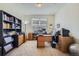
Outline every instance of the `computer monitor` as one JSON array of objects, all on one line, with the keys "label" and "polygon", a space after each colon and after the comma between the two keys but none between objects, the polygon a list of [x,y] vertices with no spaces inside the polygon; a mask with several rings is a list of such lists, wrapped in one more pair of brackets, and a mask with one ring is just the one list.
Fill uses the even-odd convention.
[{"label": "computer monitor", "polygon": [[70,31],[68,29],[62,28],[62,36],[66,36],[65,37],[69,36]]}]

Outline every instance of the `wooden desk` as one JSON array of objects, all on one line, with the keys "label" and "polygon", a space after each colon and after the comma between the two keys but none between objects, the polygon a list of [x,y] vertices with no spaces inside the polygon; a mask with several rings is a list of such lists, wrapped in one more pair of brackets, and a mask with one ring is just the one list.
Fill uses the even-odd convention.
[{"label": "wooden desk", "polygon": [[37,38],[37,48],[45,47],[45,37],[43,35],[39,35]]},{"label": "wooden desk", "polygon": [[43,35],[45,38],[46,43],[47,42],[51,42],[52,40],[52,35]]},{"label": "wooden desk", "polygon": [[52,40],[52,36],[50,35],[39,35],[37,38],[37,47],[45,47],[45,42],[51,42]]}]

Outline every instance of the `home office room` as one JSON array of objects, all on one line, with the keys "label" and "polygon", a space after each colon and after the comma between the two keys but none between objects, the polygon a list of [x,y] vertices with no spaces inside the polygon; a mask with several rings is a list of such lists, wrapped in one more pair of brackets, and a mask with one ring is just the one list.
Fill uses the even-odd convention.
[{"label": "home office room", "polygon": [[79,3],[0,3],[0,56],[79,56],[79,32],[78,34],[79,26],[78,28],[79,22],[78,24],[79,20],[78,21],[79,17]]}]

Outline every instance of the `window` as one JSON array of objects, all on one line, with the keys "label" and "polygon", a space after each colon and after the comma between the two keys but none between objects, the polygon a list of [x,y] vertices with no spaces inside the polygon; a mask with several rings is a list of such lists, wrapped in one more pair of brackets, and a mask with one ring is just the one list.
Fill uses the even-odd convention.
[{"label": "window", "polygon": [[35,32],[42,29],[47,29],[47,19],[45,18],[33,18],[32,21],[32,27],[34,32]]}]

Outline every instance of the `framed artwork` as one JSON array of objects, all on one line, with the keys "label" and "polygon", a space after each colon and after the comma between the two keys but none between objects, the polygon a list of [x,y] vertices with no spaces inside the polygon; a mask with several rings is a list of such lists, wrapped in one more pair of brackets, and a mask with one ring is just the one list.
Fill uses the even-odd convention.
[{"label": "framed artwork", "polygon": [[57,24],[57,28],[60,28],[60,24]]}]

